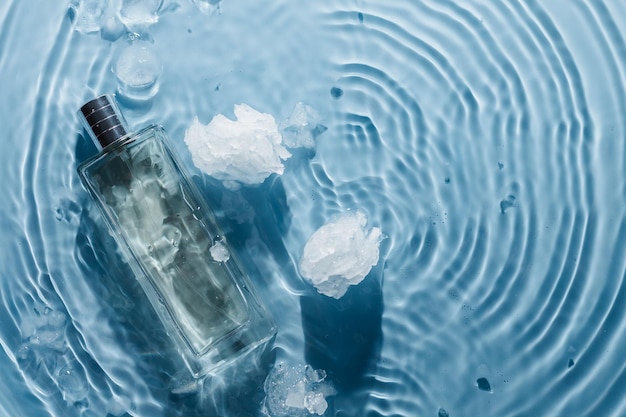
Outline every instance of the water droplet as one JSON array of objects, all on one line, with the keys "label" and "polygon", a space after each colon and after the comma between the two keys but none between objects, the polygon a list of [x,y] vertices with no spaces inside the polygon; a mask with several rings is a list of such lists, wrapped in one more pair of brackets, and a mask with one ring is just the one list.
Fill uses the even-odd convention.
[{"label": "water droplet", "polygon": [[359,12],[357,15],[358,19],[360,23],[363,23],[364,19],[363,13]]},{"label": "water droplet", "polygon": [[570,358],[568,362],[568,368],[571,368],[575,364],[574,360]]}]

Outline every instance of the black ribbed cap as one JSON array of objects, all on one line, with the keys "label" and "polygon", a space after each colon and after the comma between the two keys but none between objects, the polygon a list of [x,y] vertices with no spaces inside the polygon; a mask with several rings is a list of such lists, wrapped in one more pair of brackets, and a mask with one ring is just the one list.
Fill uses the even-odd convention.
[{"label": "black ribbed cap", "polygon": [[79,114],[83,116],[83,121],[94,142],[103,148],[118,140],[127,134],[126,124],[124,119],[112,96],[107,95],[103,95],[84,104],[80,109]]}]

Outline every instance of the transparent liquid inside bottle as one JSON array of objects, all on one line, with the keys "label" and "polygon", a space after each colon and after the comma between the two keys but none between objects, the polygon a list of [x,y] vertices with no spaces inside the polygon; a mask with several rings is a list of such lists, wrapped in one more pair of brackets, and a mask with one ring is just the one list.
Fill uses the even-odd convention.
[{"label": "transparent liquid inside bottle", "polygon": [[164,145],[151,131],[134,141],[105,154],[106,163],[94,164],[89,175],[98,197],[111,218],[117,220],[119,233],[123,235],[131,253],[138,261],[158,295],[158,302],[163,304],[175,321],[179,331],[195,354],[202,354],[218,339],[226,336],[245,324],[249,319],[249,311],[244,297],[232,278],[233,271],[228,262],[218,262],[211,257],[210,249],[219,237],[212,218],[207,219],[192,191],[180,179],[181,175]]}]

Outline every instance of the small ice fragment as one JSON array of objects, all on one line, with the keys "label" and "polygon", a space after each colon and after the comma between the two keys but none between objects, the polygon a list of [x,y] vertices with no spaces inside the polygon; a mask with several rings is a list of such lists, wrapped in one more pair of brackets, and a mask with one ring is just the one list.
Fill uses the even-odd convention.
[{"label": "small ice fragment", "polygon": [[320,117],[318,113],[311,107],[300,102],[298,102],[295,106],[290,116],[281,124],[280,128],[283,134],[283,143],[290,148],[314,148],[314,139],[328,129],[325,126],[319,123]]},{"label": "small ice fragment", "polygon": [[162,67],[162,63],[151,44],[145,41],[137,41],[122,50],[113,65],[112,70],[118,80],[120,85],[119,90],[122,95],[134,99],[147,99],[153,97],[158,90],[157,81],[161,73]]},{"label": "small ice fragment", "polygon": [[285,405],[288,407],[301,409],[305,407],[305,383],[302,379],[301,381],[299,381],[288,390],[285,400]]},{"label": "small ice fragment", "polygon": [[70,17],[77,32],[84,33],[91,33],[100,31],[103,19],[108,3],[98,0],[73,0],[69,6]]},{"label": "small ice fragment", "polygon": [[216,241],[215,243],[209,250],[212,257],[216,262],[225,262],[229,260],[230,256],[228,249],[221,241]]},{"label": "small ice fragment", "polygon": [[328,404],[324,396],[321,392],[311,392],[307,393],[304,399],[304,406],[310,413],[314,414],[323,415],[328,407]]},{"label": "small ice fragment", "polygon": [[445,409],[441,408],[438,411],[438,417],[449,417],[449,415],[447,411]]},{"label": "small ice fragment", "polygon": [[305,365],[305,374],[307,379],[313,382],[319,382],[323,381],[326,377],[326,372],[323,370],[316,370],[309,365]]},{"label": "small ice fragment", "polygon": [[57,379],[57,384],[63,395],[63,398],[70,403],[74,403],[85,398],[88,393],[88,385],[84,371],[79,362],[73,360],[62,367],[58,370]]},{"label": "small ice fragment", "polygon": [[219,6],[221,2],[221,0],[192,0],[193,2],[198,8],[201,12],[206,14],[209,15],[219,10]]},{"label": "small ice fragment", "polygon": [[269,114],[259,112],[246,104],[234,105],[235,121],[231,120],[220,114],[214,117],[208,125],[202,125],[196,117],[185,133],[185,141],[191,154],[194,164],[205,173],[223,182],[226,187],[236,189],[241,184],[255,185],[261,183],[273,173],[282,174],[284,170],[283,160],[288,159],[291,155],[282,144],[282,137],[278,130],[274,117]]},{"label": "small ice fragment", "polygon": [[310,237],[305,246],[300,262],[300,273],[306,279],[322,294],[338,299],[344,295],[350,286],[359,284],[378,262],[379,256],[379,247],[382,236],[381,230],[376,227],[366,230],[367,218],[363,211],[358,210],[354,212],[349,212],[335,218],[321,227]]},{"label": "small ice fragment", "polygon": [[128,26],[143,25],[149,25],[157,22],[158,20],[160,9],[163,3],[163,0],[123,0],[119,11],[119,15],[122,22]]},{"label": "small ice fragment", "polygon": [[[330,382],[325,381],[325,372],[312,370],[309,365],[288,366],[281,362],[276,365],[269,374],[264,383],[264,389],[266,396],[264,402],[264,411],[266,415],[273,417],[304,417],[312,414],[323,415],[328,407],[327,397],[335,395],[336,391]],[[314,375],[313,379],[309,378]]]}]

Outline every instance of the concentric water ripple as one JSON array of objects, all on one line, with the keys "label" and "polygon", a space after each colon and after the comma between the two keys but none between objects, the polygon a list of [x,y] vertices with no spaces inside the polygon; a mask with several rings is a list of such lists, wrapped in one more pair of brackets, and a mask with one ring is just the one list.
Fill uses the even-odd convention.
[{"label": "concentric water ripple", "polygon": [[[383,415],[433,415],[440,405],[453,414],[530,415],[541,413],[564,415],[577,409],[569,400],[546,401],[567,386],[568,366],[577,366],[598,329],[588,321],[614,304],[597,301],[596,270],[608,279],[606,292],[614,294],[624,272],[606,275],[603,247],[612,248],[617,242],[607,236],[604,224],[612,215],[623,216],[621,207],[605,206],[598,196],[597,176],[608,172],[595,160],[599,140],[608,141],[594,127],[606,122],[592,118],[580,69],[554,18],[537,3],[492,4],[472,10],[455,3],[426,3],[397,10],[376,7],[330,13],[328,20],[346,47],[339,60],[337,87],[344,91],[338,102],[339,119],[343,119],[343,139],[321,146],[317,158],[329,162],[328,154],[356,154],[359,165],[326,163],[326,174],[340,191],[325,206],[366,206],[390,237],[385,284],[384,346],[369,409]],[[362,201],[353,199],[359,183],[381,177],[386,193],[362,194]],[[494,397],[484,397],[474,384],[479,377],[490,379]],[[597,380],[591,377],[578,380],[579,392],[586,392]],[[582,21],[585,34],[599,32],[596,21]],[[613,71],[616,91],[623,91],[623,71]],[[598,4],[604,27],[612,28],[611,15]],[[601,59],[622,67],[619,55],[607,52]],[[599,401],[583,415],[592,415],[607,406]],[[578,3],[580,15],[597,13]],[[617,154],[621,161],[621,143],[612,142]],[[595,42],[607,46],[606,34]],[[621,182],[619,168],[611,181]],[[604,390],[596,388],[596,398],[604,397]],[[615,202],[615,189],[606,197]]]},{"label": "concentric water ripple", "polygon": [[[6,194],[0,206],[4,260],[0,273],[0,344],[3,348],[0,414],[13,416],[176,415],[258,415],[261,382],[240,390],[251,402],[246,405],[226,388],[201,398],[172,398],[166,382],[177,369],[168,340],[141,295],[109,237],[98,232],[103,226],[76,177],[75,166],[93,150],[81,140],[74,112],[88,97],[121,88],[111,69],[123,49],[139,40],[150,45],[163,67],[152,99],[121,98],[132,124],[162,123],[171,134],[172,144],[192,166],[181,136],[195,115],[205,124],[217,113],[230,115],[234,104],[247,103],[282,120],[301,101],[321,112],[327,131],[318,137],[315,153],[294,152],[284,175],[256,188],[227,191],[193,170],[198,182],[220,208],[234,248],[238,250],[279,322],[275,353],[282,361],[322,364],[339,390],[326,415],[409,416],[534,416],[538,415],[619,416],[626,414],[624,350],[626,342],[626,184],[623,166],[626,158],[626,10],[616,1],[539,2],[399,1],[392,3],[343,0],[322,4],[223,0],[217,13],[205,16],[190,1],[164,2],[157,23],[114,33],[80,33],[65,4],[46,4],[33,11],[26,3],[10,0],[0,5],[0,109],[5,137],[1,160]],[[318,295],[299,278],[297,264],[307,238],[331,217],[350,209],[365,210],[371,226],[380,227],[386,237],[381,246],[381,261],[367,279],[337,303]],[[212,387],[226,387],[230,381],[214,380]]]}]

